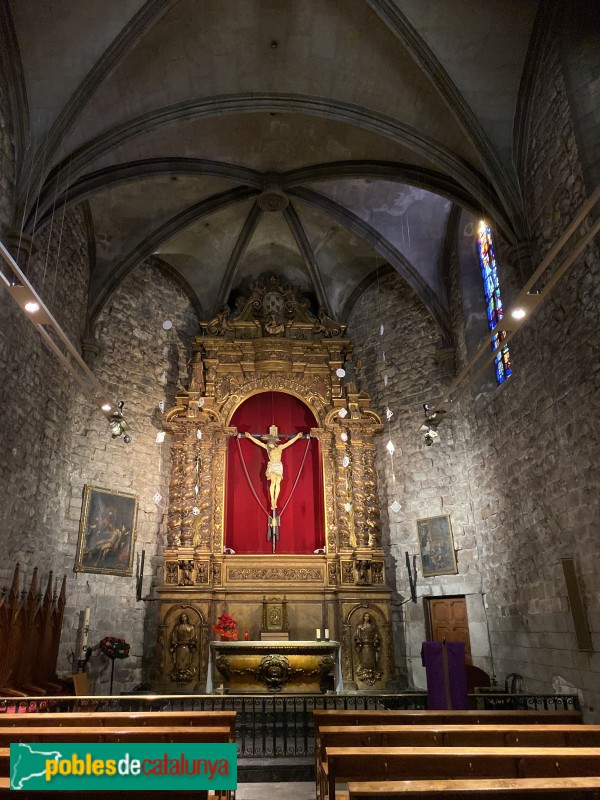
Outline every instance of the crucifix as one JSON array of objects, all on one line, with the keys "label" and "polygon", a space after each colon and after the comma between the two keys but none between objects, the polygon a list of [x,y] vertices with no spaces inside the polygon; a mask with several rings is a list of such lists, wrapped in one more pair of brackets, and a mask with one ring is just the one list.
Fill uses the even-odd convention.
[{"label": "crucifix", "polygon": [[[271,506],[271,514],[269,520],[268,540],[272,541],[272,551],[276,552],[276,542],[279,537],[279,523],[280,519],[277,514],[277,503],[283,477],[282,452],[301,438],[310,438],[310,434],[298,433],[293,436],[289,435],[279,435],[277,426],[273,425],[269,429],[269,434],[257,437],[248,432],[244,434],[238,434],[238,438],[247,438],[268,452],[268,461],[265,475],[269,484],[269,491]],[[280,438],[285,441],[289,437],[289,441],[280,444]]]}]

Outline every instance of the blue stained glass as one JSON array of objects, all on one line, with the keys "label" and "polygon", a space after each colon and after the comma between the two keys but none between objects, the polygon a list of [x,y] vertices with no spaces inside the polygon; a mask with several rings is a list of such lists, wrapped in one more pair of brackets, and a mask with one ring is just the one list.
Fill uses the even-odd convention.
[{"label": "blue stained glass", "polygon": [[[478,247],[489,329],[493,330],[503,318],[503,310],[496,266],[493,242],[490,227],[481,221],[478,234]],[[492,350],[498,352],[494,360],[497,381],[500,385],[511,374],[511,363],[508,345],[502,347],[501,343],[506,335],[505,331],[494,336],[492,343]]]}]

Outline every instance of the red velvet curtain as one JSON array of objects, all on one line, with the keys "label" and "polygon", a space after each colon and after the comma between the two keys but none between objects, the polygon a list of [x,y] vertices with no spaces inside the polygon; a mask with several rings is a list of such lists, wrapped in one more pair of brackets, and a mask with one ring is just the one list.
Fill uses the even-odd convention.
[{"label": "red velvet curtain", "polygon": [[[232,548],[236,553],[255,554],[272,553],[272,544],[267,538],[270,507],[268,484],[265,473],[268,460],[267,451],[247,439],[229,439],[226,490],[226,547]],[[282,453],[284,471],[278,503],[278,512],[281,516],[280,535],[276,548],[276,552],[292,554],[313,553],[315,549],[324,547],[324,520],[322,475],[320,445],[316,439],[309,440],[307,456],[301,469],[307,445],[307,439],[299,439]],[[256,436],[267,434],[271,425],[277,425],[280,434],[308,433],[317,423],[309,407],[293,396],[280,392],[264,392],[251,397],[237,409],[230,422],[241,433],[249,432]],[[246,478],[237,442],[241,447],[244,462],[248,473]],[[260,505],[253,493],[249,482],[260,501]],[[292,489],[299,474],[299,479],[292,494]]]}]

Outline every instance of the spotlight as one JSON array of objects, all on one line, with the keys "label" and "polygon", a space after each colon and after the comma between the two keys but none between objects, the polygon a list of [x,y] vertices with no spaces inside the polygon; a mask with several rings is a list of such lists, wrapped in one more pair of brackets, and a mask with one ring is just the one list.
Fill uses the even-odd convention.
[{"label": "spotlight", "polygon": [[24,310],[29,313],[33,314],[40,310],[40,304],[34,301],[29,301],[31,302],[27,302],[24,306]]},{"label": "spotlight", "polygon": [[525,309],[521,308],[516,308],[510,313],[513,318],[518,320],[522,319],[526,316],[526,312]]},{"label": "spotlight", "polygon": [[431,446],[433,443],[433,439],[430,434],[426,434],[425,437],[425,442],[426,446]]},{"label": "spotlight", "polygon": [[127,435],[126,434],[123,438],[124,443],[127,444],[128,444],[132,441],[131,436]]},{"label": "spotlight", "polygon": [[112,406],[108,403],[104,403],[101,407],[104,412],[108,412],[112,410]]}]

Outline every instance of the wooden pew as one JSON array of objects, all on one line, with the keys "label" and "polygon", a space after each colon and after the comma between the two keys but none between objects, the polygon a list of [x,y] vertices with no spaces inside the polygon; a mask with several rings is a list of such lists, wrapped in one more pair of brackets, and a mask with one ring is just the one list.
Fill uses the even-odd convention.
[{"label": "wooden pew", "polygon": [[578,711],[488,711],[460,710],[456,711],[436,710],[313,710],[313,718],[315,729],[322,725],[434,725],[457,724],[475,725],[486,724],[492,725],[539,724],[579,724],[583,722],[583,713]]},{"label": "wooden pew", "polygon": [[349,800],[428,800],[433,797],[442,800],[491,800],[497,798],[508,800],[583,800],[597,800],[600,796],[600,777],[564,777],[559,778],[487,779],[460,780],[365,782],[350,782],[348,786],[349,792]]},{"label": "wooden pew", "polygon": [[180,727],[162,725],[164,726],[115,727],[99,726],[83,727],[64,726],[58,728],[49,726],[37,727],[29,726],[0,728],[0,747],[7,747],[13,742],[75,742],[144,742],[161,743],[174,742],[227,743],[233,741],[229,726],[217,727],[184,726]]},{"label": "wooden pew", "polygon": [[600,748],[513,747],[509,748],[483,747],[435,747],[337,748],[333,747],[326,750],[327,761],[323,766],[321,789],[321,796],[335,800],[335,784],[369,780],[376,774],[382,780],[430,780],[464,778],[541,778],[571,776],[584,777],[597,777],[600,773]]},{"label": "wooden pew", "polygon": [[155,726],[167,725],[186,726],[228,726],[235,732],[236,711],[170,711],[148,712],[98,712],[67,712],[63,713],[53,712],[46,713],[0,714],[0,730],[5,727],[16,726],[22,727],[31,725],[35,727],[50,726],[54,727],[73,726],[142,726],[146,725]]},{"label": "wooden pew", "polygon": [[326,747],[443,746],[493,746],[500,747],[513,746],[600,747],[600,725],[484,725],[470,726],[464,725],[424,726],[388,725],[344,726],[321,726],[318,730],[316,753],[318,759],[324,760]]},{"label": "wooden pew", "polygon": [[320,777],[326,757],[326,747],[333,747],[439,746],[489,746],[504,747],[509,746],[600,747],[600,726],[584,725],[537,725],[407,725],[319,726],[315,734],[316,781],[320,786]]}]

